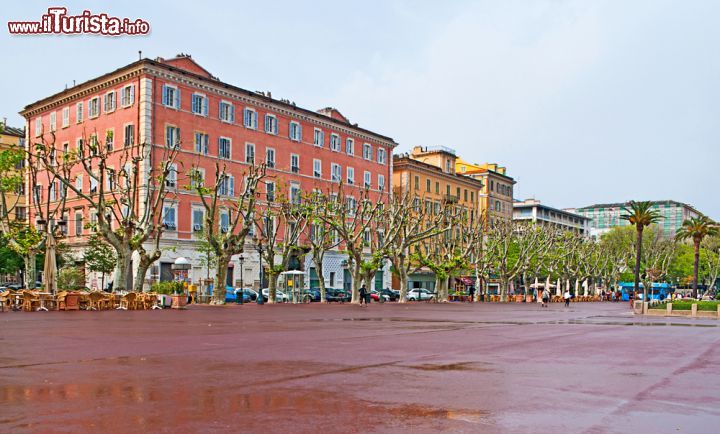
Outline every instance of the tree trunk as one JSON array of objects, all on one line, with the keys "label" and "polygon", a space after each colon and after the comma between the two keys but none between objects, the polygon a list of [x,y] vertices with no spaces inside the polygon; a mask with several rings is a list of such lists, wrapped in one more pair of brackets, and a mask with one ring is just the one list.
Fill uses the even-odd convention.
[{"label": "tree trunk", "polygon": [[436,290],[436,296],[438,302],[448,302],[448,278],[441,278],[436,276],[435,284]]},{"label": "tree trunk", "polygon": [[692,286],[693,294],[693,298],[697,298],[697,289],[699,269],[700,245],[700,241],[694,241],[694,255],[693,278],[693,288]]},{"label": "tree trunk", "polygon": [[[224,255],[222,256],[218,256],[216,266],[216,273],[212,296],[212,304],[225,304],[226,290],[226,281],[228,264],[230,260],[230,256]],[[262,288],[260,288],[258,296],[262,298]]]},{"label": "tree trunk", "polygon": [[24,256],[25,273],[24,277],[25,281],[25,287],[28,289],[35,289],[35,282],[37,281],[36,268],[36,254],[31,252]]},{"label": "tree trunk", "polygon": [[[641,259],[642,249],[642,245],[643,231],[642,227],[637,227],[636,252],[636,258],[634,270],[634,288],[635,296],[636,298],[639,291],[639,280]],[[644,288],[643,291],[644,296],[643,301],[647,301],[647,288]]]},{"label": "tree trunk", "polygon": [[354,269],[352,274],[351,291],[352,292],[351,297],[351,303],[358,304],[360,303],[359,294],[359,289],[362,283],[364,276],[358,264]]},{"label": "tree trunk", "polygon": [[278,273],[269,270],[273,269],[269,267],[266,276],[268,279],[268,304],[272,304],[276,303],[277,287],[277,281]]},{"label": "tree trunk", "polygon": [[321,296],[321,303],[327,303],[326,292],[323,270],[323,259],[322,255],[313,254],[313,260],[318,278],[319,287]]},{"label": "tree trunk", "polygon": [[399,266],[397,268],[399,276],[400,284],[400,293],[399,297],[398,302],[403,303],[407,303],[408,281],[409,277],[407,271],[405,267],[404,259],[401,258],[398,262],[399,262]]},{"label": "tree trunk", "polygon": [[115,276],[114,286],[115,290],[119,291],[123,290],[127,291],[132,288],[132,252],[128,249],[123,249],[117,252],[117,257],[116,266],[117,272]]},{"label": "tree trunk", "polygon": [[135,275],[133,290],[135,292],[143,292],[144,283],[146,274],[152,263],[150,262],[140,260],[138,269],[136,277]]},{"label": "tree trunk", "polygon": [[507,300],[508,285],[509,283],[504,277],[500,277],[500,301],[502,302],[506,302]]}]

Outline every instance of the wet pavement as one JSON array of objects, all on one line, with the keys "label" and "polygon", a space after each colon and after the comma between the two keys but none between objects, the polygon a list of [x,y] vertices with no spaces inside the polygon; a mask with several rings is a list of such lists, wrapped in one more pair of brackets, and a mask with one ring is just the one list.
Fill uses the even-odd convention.
[{"label": "wet pavement", "polygon": [[720,422],[720,323],[716,320],[632,316],[626,303],[578,303],[566,308],[556,304],[545,310],[534,304],[385,304],[363,308],[351,305],[193,306],[186,311],[8,312],[0,314],[0,432],[350,432],[603,432],[717,432]]}]

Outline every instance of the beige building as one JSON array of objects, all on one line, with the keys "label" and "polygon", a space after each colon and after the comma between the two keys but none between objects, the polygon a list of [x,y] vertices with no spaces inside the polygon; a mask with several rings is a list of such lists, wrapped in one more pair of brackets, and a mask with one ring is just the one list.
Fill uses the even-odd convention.
[{"label": "beige building", "polygon": [[455,161],[455,169],[457,174],[471,177],[483,182],[483,188],[480,194],[480,201],[479,203],[481,212],[487,212],[490,223],[497,219],[509,221],[513,216],[513,192],[516,181],[511,177],[507,175],[507,169],[494,163],[474,164],[458,158]]},{"label": "beige building", "polygon": [[[469,219],[477,219],[479,215],[481,194],[484,186],[480,180],[460,175],[455,173],[455,151],[449,148],[441,147],[416,147],[409,153],[394,156],[393,163],[393,187],[396,193],[407,194],[413,199],[418,206],[423,206],[428,214],[436,214],[442,209],[443,203],[454,204],[462,210],[466,212]],[[435,276],[429,269],[423,268],[409,276],[408,286],[410,289],[419,288],[434,290]],[[393,276],[393,287],[400,287],[396,277]]]},{"label": "beige building", "polygon": [[[5,195],[5,206],[7,209],[11,220],[25,221],[27,218],[27,212],[25,196],[25,185],[21,184],[20,188],[15,193],[9,192]],[[7,126],[5,119],[0,124],[0,152],[12,148],[24,148],[25,144],[25,130],[23,129]],[[23,165],[19,165],[16,169],[21,169]],[[5,211],[0,210],[3,216]],[[0,207],[4,205],[0,203]]]},{"label": "beige building", "polygon": [[404,193],[410,192],[418,199],[424,201],[426,207],[430,207],[434,210],[439,210],[442,202],[453,203],[468,211],[469,218],[474,218],[478,215],[480,198],[483,186],[481,181],[456,174],[454,169],[456,157],[454,150],[444,147],[415,147],[409,154],[395,155],[393,162],[393,184],[395,188]]}]

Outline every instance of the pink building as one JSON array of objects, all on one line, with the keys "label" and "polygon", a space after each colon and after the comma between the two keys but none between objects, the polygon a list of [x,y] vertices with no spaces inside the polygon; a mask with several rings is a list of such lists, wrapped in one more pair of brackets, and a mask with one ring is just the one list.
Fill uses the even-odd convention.
[{"label": "pink building", "polygon": [[[155,279],[170,279],[170,266],[176,257],[185,256],[194,264],[189,278],[196,282],[207,276],[207,269],[201,266],[196,247],[203,211],[199,198],[184,187],[183,172],[194,165],[204,170],[206,179],[214,178],[215,164],[219,159],[233,177],[228,187],[228,195],[234,194],[234,187],[249,164],[265,162],[269,165],[267,182],[261,189],[264,201],[281,192],[291,198],[314,189],[326,190],[342,179],[351,190],[367,187],[378,193],[390,191],[392,178],[392,152],[396,144],[392,139],[351,124],[336,108],[326,108],[316,112],[298,107],[286,100],[277,100],[266,94],[246,90],[221,81],[195,62],[189,55],[180,55],[172,59],[142,59],[29,105],[20,113],[26,118],[29,143],[34,143],[54,131],[57,152],[83,146],[82,138],[96,134],[103,144],[108,138],[114,147],[143,143],[153,143],[153,152],[162,153],[165,146],[179,146],[178,179],[164,205],[163,218],[168,228],[163,237],[163,256],[147,277]],[[67,243],[82,248],[88,232],[83,223],[94,218],[85,204],[68,194]],[[246,284],[258,281],[258,258],[251,245],[244,254],[244,279]],[[329,255],[325,278],[329,284],[340,286],[342,255]],[[47,186],[39,182],[30,198],[41,202],[58,200],[59,186]],[[240,263],[233,259],[229,281],[236,285],[240,277]],[[90,180],[79,179],[83,189],[93,189]],[[306,258],[306,270],[313,268]]]}]

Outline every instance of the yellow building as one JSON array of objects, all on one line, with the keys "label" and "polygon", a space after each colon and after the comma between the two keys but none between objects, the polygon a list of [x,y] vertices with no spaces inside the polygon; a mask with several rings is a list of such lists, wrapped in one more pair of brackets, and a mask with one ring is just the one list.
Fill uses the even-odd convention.
[{"label": "yellow building", "polygon": [[[8,211],[11,220],[16,220],[23,221],[27,219],[27,213],[25,193],[26,188],[23,183],[20,188],[13,194],[12,192],[5,194],[5,205]],[[25,130],[11,127],[6,125],[6,121],[4,119],[0,124],[0,152],[12,148],[24,148],[25,144]],[[21,169],[23,165],[20,165],[16,168]],[[1,209],[0,213],[5,213]],[[3,205],[0,202],[0,207]]]},{"label": "yellow building", "polygon": [[508,176],[506,167],[499,166],[495,163],[474,164],[461,159],[462,158],[455,158],[455,170],[457,174],[467,176],[482,181],[483,188],[480,194],[480,212],[487,212],[491,224],[495,220],[500,219],[508,221],[512,220],[513,212],[513,193],[515,181],[512,177]]},{"label": "yellow building", "polygon": [[456,154],[453,149],[442,147],[415,147],[409,154],[394,155],[393,166],[393,186],[402,193],[410,193],[415,199],[423,202],[426,209],[435,212],[439,211],[443,202],[453,203],[467,211],[469,218],[474,219],[479,215],[479,198],[483,189],[482,181],[459,175],[455,173]]},{"label": "yellow building", "polygon": [[[406,194],[413,199],[418,206],[423,206],[427,214],[438,214],[442,208],[443,203],[454,204],[466,213],[468,219],[476,220],[480,214],[480,197],[484,187],[480,180],[460,175],[455,173],[455,150],[443,147],[416,147],[409,153],[393,156],[393,187],[396,193]],[[408,289],[423,288],[433,291],[435,287],[435,275],[428,269],[424,267],[409,275]],[[399,287],[397,277],[393,275],[393,287]]]}]

